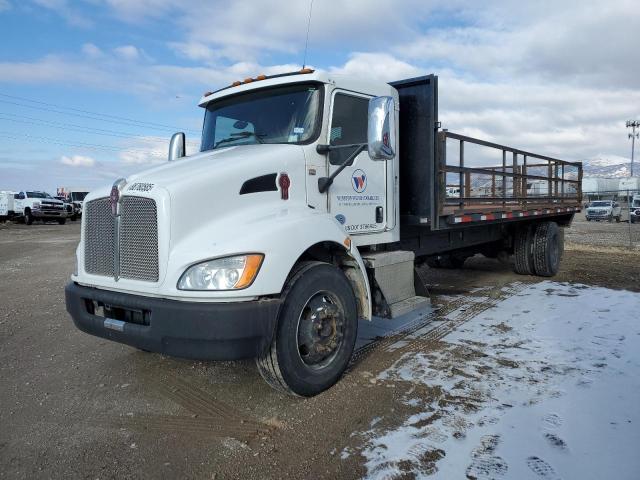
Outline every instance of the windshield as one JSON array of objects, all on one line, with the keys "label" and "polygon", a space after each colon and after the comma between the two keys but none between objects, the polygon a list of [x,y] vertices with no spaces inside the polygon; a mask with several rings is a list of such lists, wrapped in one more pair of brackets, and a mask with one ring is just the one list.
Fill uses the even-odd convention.
[{"label": "windshield", "polygon": [[231,146],[261,143],[279,143],[302,144],[312,142],[317,136],[321,122],[319,118],[321,101],[321,84],[299,84],[252,92],[212,102],[206,107],[202,138],[201,151]]},{"label": "windshield", "polygon": [[611,206],[611,202],[605,201],[594,201],[596,202],[592,202],[590,206],[593,207],[609,207]]},{"label": "windshield", "polygon": [[52,198],[50,195],[44,192],[31,191],[27,191],[29,192],[26,192],[28,198],[42,198],[40,199],[48,198]]},{"label": "windshield", "polygon": [[89,193],[87,192],[72,192],[71,195],[71,200],[74,201],[83,201],[86,196]]}]

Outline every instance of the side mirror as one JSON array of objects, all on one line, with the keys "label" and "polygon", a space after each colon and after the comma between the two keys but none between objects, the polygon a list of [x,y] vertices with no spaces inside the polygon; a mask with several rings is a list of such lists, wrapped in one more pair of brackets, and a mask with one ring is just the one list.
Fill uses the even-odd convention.
[{"label": "side mirror", "polygon": [[185,142],[185,135],[182,131],[174,134],[171,138],[169,146],[168,161],[173,161],[180,158],[184,157],[186,155]]},{"label": "side mirror", "polygon": [[369,155],[372,160],[387,160],[395,158],[394,145],[395,147],[395,116],[394,101],[392,97],[386,96],[381,97],[375,97],[369,100],[368,117],[368,151]]}]

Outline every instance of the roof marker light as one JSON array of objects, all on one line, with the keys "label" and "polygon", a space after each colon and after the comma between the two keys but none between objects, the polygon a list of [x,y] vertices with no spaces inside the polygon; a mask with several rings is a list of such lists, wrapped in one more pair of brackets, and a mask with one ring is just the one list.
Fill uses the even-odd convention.
[{"label": "roof marker light", "polygon": [[249,77],[247,79],[246,77],[242,83],[246,84],[249,83],[253,82],[253,78]]},{"label": "roof marker light", "polygon": [[241,85],[242,82],[238,81],[234,81],[232,84],[232,86],[235,86],[233,87]]},{"label": "roof marker light", "polygon": [[256,76],[256,80],[265,80],[267,78],[266,75],[263,74]]},{"label": "roof marker light", "polygon": [[303,68],[298,72],[301,74],[305,74],[312,73],[316,70],[309,68]]}]

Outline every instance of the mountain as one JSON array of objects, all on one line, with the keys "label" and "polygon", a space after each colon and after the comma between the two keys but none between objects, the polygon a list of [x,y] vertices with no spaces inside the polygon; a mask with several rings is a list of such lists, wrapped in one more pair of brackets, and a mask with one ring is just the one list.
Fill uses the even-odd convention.
[{"label": "mountain", "polygon": [[[583,162],[583,177],[598,177],[621,178],[630,176],[630,161],[627,159],[619,157],[606,158],[598,157]],[[634,173],[636,174],[640,173],[640,159],[636,159],[634,163]]]}]

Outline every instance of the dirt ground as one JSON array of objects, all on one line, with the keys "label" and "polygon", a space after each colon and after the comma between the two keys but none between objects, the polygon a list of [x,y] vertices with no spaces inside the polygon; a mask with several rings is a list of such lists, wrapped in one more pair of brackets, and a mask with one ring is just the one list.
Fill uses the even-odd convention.
[{"label": "dirt ground", "polygon": [[[505,296],[514,282],[537,283],[541,279],[515,275],[508,266],[479,256],[469,259],[463,270],[425,270],[421,272],[432,291],[432,302],[437,311],[419,327],[360,350],[350,370],[334,388],[311,399],[290,398],[272,391],[262,380],[252,362],[195,362],[146,353],[76,331],[65,310],[63,289],[74,266],[74,253],[79,237],[79,222],[63,225],[0,225],[0,478],[338,478],[362,478],[366,472],[361,454],[344,455],[344,451],[357,451],[360,438],[353,433],[367,429],[375,417],[402,418],[412,411],[402,400],[406,392],[391,382],[379,382],[376,375],[392,366],[405,351],[430,351],[446,340],[448,334]],[[581,242],[585,237],[579,230],[619,226],[578,222],[567,233],[567,248],[557,280],[640,292],[640,250]],[[424,464],[437,462],[438,452],[427,452]],[[420,395],[436,395],[427,388]],[[457,357],[464,367],[465,355]],[[400,348],[383,348],[393,343]]]}]

